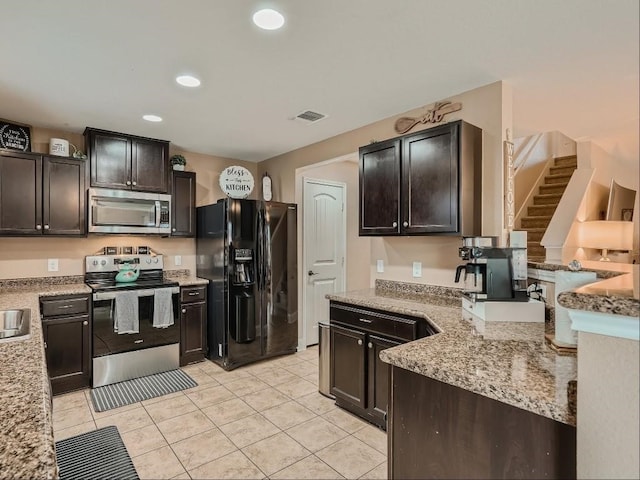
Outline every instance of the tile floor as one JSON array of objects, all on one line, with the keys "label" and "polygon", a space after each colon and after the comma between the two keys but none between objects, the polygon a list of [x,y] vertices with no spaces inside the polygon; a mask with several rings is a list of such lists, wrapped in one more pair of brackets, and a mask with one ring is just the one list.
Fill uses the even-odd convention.
[{"label": "tile floor", "polygon": [[318,364],[318,347],[312,347],[304,351],[254,364],[227,372],[208,360],[183,368],[199,384],[195,388],[100,413],[93,411],[88,390],[53,397],[54,437],[58,440],[109,425],[117,426],[141,478],[214,479],[342,479],[387,479],[387,445],[385,432],[335,406],[333,402],[317,392]]}]

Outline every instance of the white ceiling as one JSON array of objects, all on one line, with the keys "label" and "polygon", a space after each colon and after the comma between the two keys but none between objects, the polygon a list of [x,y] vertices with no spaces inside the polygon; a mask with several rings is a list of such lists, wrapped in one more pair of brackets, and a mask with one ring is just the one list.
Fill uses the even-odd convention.
[{"label": "white ceiling", "polygon": [[[4,7],[0,20],[0,117],[39,126],[82,132],[88,126],[169,140],[186,150],[257,162],[367,124],[502,79],[513,87],[514,137],[556,129],[575,139],[589,138],[620,157],[638,162],[639,72],[639,1],[633,0],[389,0],[85,0],[21,0]],[[279,31],[261,31],[250,22],[253,11],[267,5],[284,13],[287,24]],[[204,84],[197,90],[176,85],[174,77],[186,71],[198,75]],[[290,119],[307,108],[329,115],[316,124],[304,124]],[[158,125],[141,120],[144,113],[156,113],[165,119]]]}]

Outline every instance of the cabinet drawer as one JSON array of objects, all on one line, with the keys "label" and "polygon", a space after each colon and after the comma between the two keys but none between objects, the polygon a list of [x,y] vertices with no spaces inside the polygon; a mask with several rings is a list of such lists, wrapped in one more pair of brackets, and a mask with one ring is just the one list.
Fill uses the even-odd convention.
[{"label": "cabinet drawer", "polygon": [[181,303],[188,303],[202,301],[206,300],[206,286],[194,286],[190,287],[181,287],[180,299]]},{"label": "cabinet drawer", "polygon": [[40,298],[40,304],[41,312],[44,317],[58,316],[63,315],[67,316],[71,315],[84,314],[88,313],[90,308],[89,304],[90,300],[89,296],[76,297],[60,297]]},{"label": "cabinet drawer", "polygon": [[418,325],[422,319],[412,317],[385,313],[380,311],[363,309],[342,304],[332,303],[330,309],[330,319],[331,323],[338,322],[364,331],[409,341],[414,340],[419,337],[418,332]]}]

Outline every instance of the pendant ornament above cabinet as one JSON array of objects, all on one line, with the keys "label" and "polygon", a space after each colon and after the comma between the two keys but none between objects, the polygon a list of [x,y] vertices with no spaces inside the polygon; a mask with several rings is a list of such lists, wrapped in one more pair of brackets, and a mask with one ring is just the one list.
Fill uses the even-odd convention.
[{"label": "pendant ornament above cabinet", "polygon": [[403,134],[408,132],[418,124],[437,123],[441,122],[447,114],[457,111],[462,110],[462,103],[459,102],[453,103],[449,101],[443,102],[435,102],[433,109],[428,110],[426,114],[420,117],[400,117],[395,124],[395,131],[399,134]]}]

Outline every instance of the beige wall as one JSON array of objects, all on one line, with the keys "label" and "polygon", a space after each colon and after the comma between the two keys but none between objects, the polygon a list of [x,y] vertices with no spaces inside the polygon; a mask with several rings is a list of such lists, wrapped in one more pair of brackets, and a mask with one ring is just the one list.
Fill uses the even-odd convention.
[{"label": "beige wall", "polygon": [[[162,238],[155,236],[90,235],[86,238],[26,237],[0,237],[0,279],[50,276],[84,275],[84,256],[96,253],[104,246],[130,246],[149,245],[155,250],[165,255],[165,269],[188,269],[195,272],[195,239]],[[186,170],[196,172],[196,204],[201,205],[213,203],[224,196],[219,187],[218,181],[220,172],[226,167],[232,165],[241,165],[248,169],[257,180],[257,164],[226,158],[188,152],[171,145],[170,154],[182,153],[187,160]],[[33,152],[48,153],[49,138],[64,138],[86,153],[82,134],[35,127],[32,130],[32,148]],[[47,272],[47,262],[49,258],[59,259],[59,272]],[[256,185],[250,198],[256,198],[260,189],[260,182],[256,181]],[[175,255],[182,256],[182,266],[175,265]]]},{"label": "beige wall", "polygon": [[640,470],[639,453],[640,449],[639,406],[640,350],[638,341],[580,332],[579,337],[578,375],[577,436],[577,474],[580,479],[590,478],[610,479],[637,478]]},{"label": "beige wall", "polygon": [[[446,117],[446,122],[462,119],[483,129],[483,235],[503,235],[503,192],[502,146],[506,128],[511,128],[511,89],[501,81],[495,83],[453,96],[446,100],[463,103],[462,110]],[[378,278],[446,285],[453,285],[453,271],[458,263],[457,249],[460,244],[460,237],[414,237],[410,238],[378,237],[371,240],[370,279],[371,284]],[[282,155],[258,163],[258,177],[267,170],[274,180],[274,200],[295,201],[295,170],[299,168],[357,152],[359,147],[370,143],[372,139],[379,141],[398,136],[393,127],[396,119],[402,116],[421,116],[431,104],[405,112]],[[412,261],[421,261],[423,265],[423,277],[418,279],[412,277]],[[385,272],[381,274],[376,273],[375,263],[377,259],[385,259]]]}]

